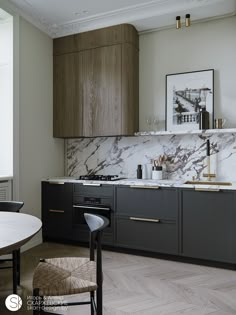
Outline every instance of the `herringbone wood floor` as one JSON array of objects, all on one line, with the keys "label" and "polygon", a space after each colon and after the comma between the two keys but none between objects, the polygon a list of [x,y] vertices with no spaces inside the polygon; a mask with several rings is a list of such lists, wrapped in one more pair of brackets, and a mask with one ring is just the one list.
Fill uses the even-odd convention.
[{"label": "herringbone wood floor", "polygon": [[[236,272],[228,270],[202,266],[184,263],[124,254],[107,251],[103,251],[104,291],[104,315],[129,315],[133,314],[138,315],[204,315],[208,314],[215,315],[236,315]],[[23,300],[23,309],[17,312],[19,314],[31,314],[31,311],[27,309],[27,296],[31,295],[31,284],[33,271],[40,257],[87,256],[87,249],[74,246],[51,243],[45,243],[22,254],[22,285],[19,289],[19,293]],[[9,311],[7,312],[4,305],[5,296],[11,293],[11,271],[0,271],[0,315],[13,314]],[[89,314],[89,306],[76,307],[72,307],[66,311],[57,311],[61,314],[73,315],[78,314],[85,315]],[[79,299],[86,299],[86,296],[80,294]],[[69,299],[78,300],[78,296]]]}]

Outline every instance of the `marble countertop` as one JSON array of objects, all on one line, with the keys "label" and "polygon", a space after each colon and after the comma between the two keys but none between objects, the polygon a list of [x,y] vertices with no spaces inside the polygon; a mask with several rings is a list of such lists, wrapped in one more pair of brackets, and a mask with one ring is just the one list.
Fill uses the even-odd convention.
[{"label": "marble countertop", "polygon": [[217,190],[236,190],[236,182],[232,182],[232,185],[228,186],[222,185],[213,185],[205,184],[207,185],[199,184],[185,184],[186,180],[156,180],[134,179],[123,179],[115,181],[101,181],[83,180],[79,180],[75,178],[71,177],[59,177],[57,178],[50,178],[43,180],[53,183],[63,184],[64,183],[78,183],[89,186],[94,186],[103,184],[114,185],[140,186],[151,187],[157,187],[155,186],[164,187],[187,188],[201,189],[214,191]]}]

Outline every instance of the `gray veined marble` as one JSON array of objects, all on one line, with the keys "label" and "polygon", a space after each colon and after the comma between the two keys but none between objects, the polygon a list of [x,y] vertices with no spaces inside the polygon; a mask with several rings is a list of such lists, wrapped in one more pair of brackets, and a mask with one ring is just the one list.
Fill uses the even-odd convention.
[{"label": "gray veined marble", "polygon": [[168,158],[164,166],[166,179],[177,180],[188,180],[195,176],[200,179],[206,170],[206,139],[209,138],[211,145],[211,172],[216,173],[218,180],[236,181],[236,146],[236,133],[215,133],[207,135],[203,134],[169,135],[163,136],[121,137],[101,137],[95,138],[73,139],[67,140],[66,159],[67,176],[80,177],[78,176],[91,173],[102,174],[114,174],[129,178],[136,178],[136,170],[138,164],[146,164],[163,154]]}]

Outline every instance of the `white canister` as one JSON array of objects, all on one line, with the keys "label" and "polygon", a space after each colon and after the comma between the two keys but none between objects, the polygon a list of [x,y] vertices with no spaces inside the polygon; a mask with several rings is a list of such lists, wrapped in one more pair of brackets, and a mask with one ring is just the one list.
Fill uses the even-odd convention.
[{"label": "white canister", "polygon": [[152,171],[152,179],[158,180],[162,180],[162,166],[156,166]]}]

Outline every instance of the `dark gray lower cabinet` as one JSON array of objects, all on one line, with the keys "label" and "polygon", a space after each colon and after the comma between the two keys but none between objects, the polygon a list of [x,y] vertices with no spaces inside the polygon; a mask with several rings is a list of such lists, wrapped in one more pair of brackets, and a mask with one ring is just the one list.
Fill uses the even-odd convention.
[{"label": "dark gray lower cabinet", "polygon": [[131,217],[117,217],[117,244],[118,246],[147,251],[151,251],[155,252],[173,254],[178,254],[178,235],[177,226],[176,222],[170,221],[160,220],[158,223],[154,221],[142,221],[142,218],[137,218],[140,220],[135,220]]},{"label": "dark gray lower cabinet", "polygon": [[235,263],[235,236],[236,222],[235,218],[236,212],[234,199],[235,193],[234,191],[216,191],[214,192],[206,191],[182,190],[182,254],[185,256],[202,259],[212,260],[231,263]]},{"label": "dark gray lower cabinet", "polygon": [[42,228],[43,236],[44,240],[50,239],[59,240],[70,240],[72,236],[72,208],[73,188],[73,184],[67,183],[62,184],[53,182],[42,182],[42,221],[43,223]]},{"label": "dark gray lower cabinet", "polygon": [[178,254],[178,226],[177,222],[178,212],[178,194],[176,189],[166,189],[162,188],[156,189],[138,188],[123,186],[117,187],[116,202],[116,245],[122,247],[169,254]]}]

